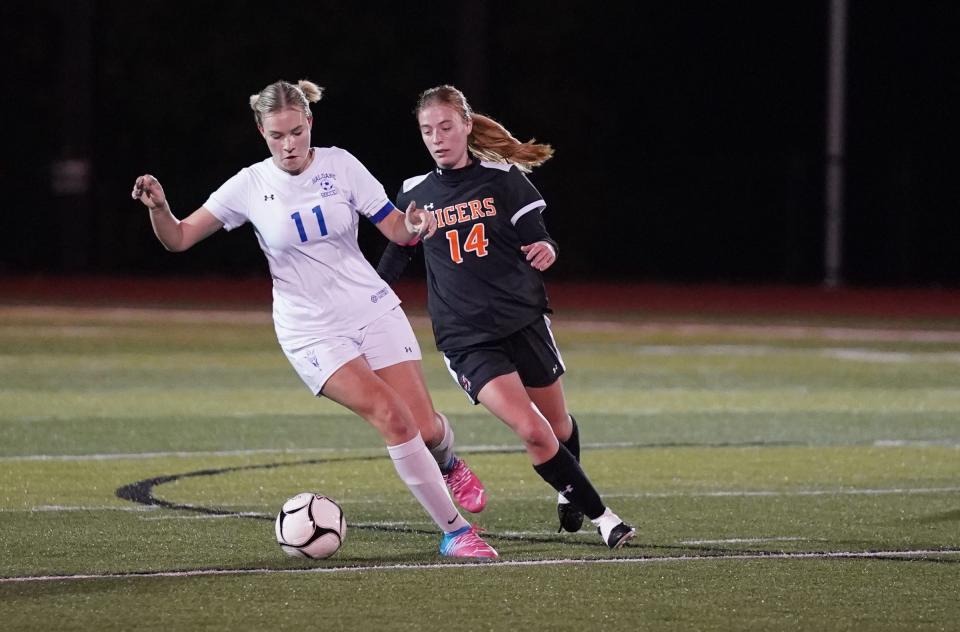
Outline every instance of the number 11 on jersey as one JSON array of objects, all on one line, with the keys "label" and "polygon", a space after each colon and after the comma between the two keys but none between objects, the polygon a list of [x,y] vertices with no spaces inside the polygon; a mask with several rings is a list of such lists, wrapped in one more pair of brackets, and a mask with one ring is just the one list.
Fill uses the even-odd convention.
[{"label": "number 11 on jersey", "polygon": [[[291,216],[297,228],[300,239],[302,243],[308,241],[307,234],[299,211],[295,211]],[[321,237],[326,236],[328,233],[322,211],[321,207],[319,205],[310,210],[316,215],[320,230]]]}]

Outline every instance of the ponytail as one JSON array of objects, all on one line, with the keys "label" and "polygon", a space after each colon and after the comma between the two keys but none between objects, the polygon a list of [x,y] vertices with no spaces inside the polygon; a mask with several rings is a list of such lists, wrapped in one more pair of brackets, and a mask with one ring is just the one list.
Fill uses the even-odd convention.
[{"label": "ponytail", "polygon": [[468,149],[477,159],[515,164],[521,171],[530,172],[533,168],[541,165],[553,156],[554,151],[551,145],[535,143],[535,138],[525,142],[520,141],[498,122],[487,116],[474,113],[471,118],[473,125],[471,133],[468,138]]}]

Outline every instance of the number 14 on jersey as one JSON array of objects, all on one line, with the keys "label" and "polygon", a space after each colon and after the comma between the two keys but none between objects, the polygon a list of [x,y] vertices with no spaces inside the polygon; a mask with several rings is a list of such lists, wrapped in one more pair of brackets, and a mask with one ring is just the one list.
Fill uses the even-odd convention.
[{"label": "number 14 on jersey", "polygon": [[487,255],[487,247],[489,242],[485,235],[485,230],[483,222],[479,222],[473,225],[464,241],[462,249],[459,240],[459,234],[457,230],[446,231],[445,235],[449,244],[451,258],[455,263],[459,264],[463,262],[463,256],[462,252],[473,252],[479,257],[483,257]]}]

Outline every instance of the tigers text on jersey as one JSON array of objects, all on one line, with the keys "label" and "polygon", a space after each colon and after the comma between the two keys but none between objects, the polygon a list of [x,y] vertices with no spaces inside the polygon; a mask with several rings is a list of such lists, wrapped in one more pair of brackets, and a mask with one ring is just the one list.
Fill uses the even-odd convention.
[{"label": "tigers text on jersey", "polygon": [[356,158],[342,148],[313,148],[313,161],[302,174],[292,175],[279,169],[270,158],[243,169],[215,191],[204,205],[229,231],[251,221],[268,262],[273,282],[273,316],[279,343],[285,347],[298,348],[318,339],[355,331],[400,304],[398,297],[379,277],[360,251],[357,241],[359,213],[377,223],[394,209],[382,186]]},{"label": "tigers text on jersey", "polygon": [[401,209],[414,199],[418,207],[434,212],[439,229],[432,238],[423,242],[428,282],[428,305],[437,346],[441,350],[456,349],[508,336],[549,312],[546,293],[540,272],[533,268],[520,250],[522,243],[515,227],[516,222],[528,212],[542,212],[546,204],[537,190],[516,166],[476,160],[464,168],[454,170],[434,169],[431,173],[406,180],[397,201]]}]

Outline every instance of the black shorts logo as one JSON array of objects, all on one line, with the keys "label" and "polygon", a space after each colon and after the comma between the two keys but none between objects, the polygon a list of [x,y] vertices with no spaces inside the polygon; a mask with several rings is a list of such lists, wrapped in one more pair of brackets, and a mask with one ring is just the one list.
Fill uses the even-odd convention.
[{"label": "black shorts logo", "polygon": [[461,374],[460,378],[460,382],[462,386],[465,391],[469,392],[471,388],[471,383],[465,374]]}]

